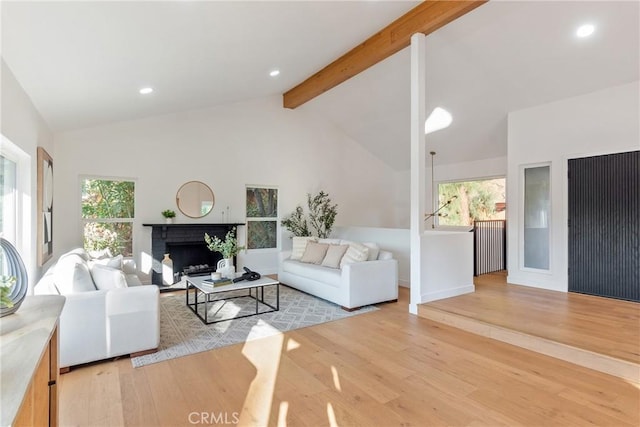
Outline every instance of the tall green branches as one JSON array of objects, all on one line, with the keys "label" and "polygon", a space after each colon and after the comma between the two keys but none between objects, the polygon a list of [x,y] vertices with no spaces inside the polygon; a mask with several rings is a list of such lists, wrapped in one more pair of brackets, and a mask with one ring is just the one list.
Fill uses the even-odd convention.
[{"label": "tall green branches", "polygon": [[298,205],[293,213],[280,222],[281,224],[290,231],[296,236],[311,236],[308,226],[307,221],[304,215],[303,208]]},{"label": "tall green branches", "polygon": [[290,231],[296,236],[308,236],[315,235],[321,238],[327,238],[330,234],[337,215],[337,204],[331,204],[331,200],[328,194],[321,190],[318,194],[312,197],[309,193],[307,194],[308,220],[305,217],[302,207],[297,206],[295,211],[282,221],[282,225]]}]

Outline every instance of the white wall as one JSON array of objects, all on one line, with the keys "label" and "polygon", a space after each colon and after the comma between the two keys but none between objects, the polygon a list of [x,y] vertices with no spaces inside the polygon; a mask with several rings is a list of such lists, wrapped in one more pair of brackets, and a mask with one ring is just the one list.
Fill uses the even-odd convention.
[{"label": "white wall", "polygon": [[420,303],[424,303],[474,292],[475,288],[473,281],[473,234],[466,232],[444,231],[434,230],[425,232],[421,237],[421,255],[423,275],[420,290]]},{"label": "white wall", "polygon": [[[508,246],[508,282],[513,283],[567,292],[568,287],[567,264],[568,252],[567,234],[567,160],[573,158],[636,150],[640,149],[640,86],[638,82],[628,84],[511,113],[508,122],[508,187],[507,192]],[[551,263],[549,272],[528,271],[522,268],[521,210],[523,201],[521,173],[521,166],[546,162],[551,163]]]},{"label": "white wall", "polygon": [[[211,214],[199,220],[188,219],[179,212],[175,222],[220,222],[224,211],[229,207],[231,221],[244,222],[245,185],[266,185],[279,187],[279,207],[281,216],[287,215],[299,204],[306,205],[306,193],[325,190],[338,205],[337,225],[353,225],[377,227],[393,226],[393,209],[389,202],[393,197],[393,170],[334,127],[318,118],[309,116],[301,111],[282,109],[280,96],[217,107],[118,123],[56,135],[56,151],[55,208],[58,213],[55,223],[57,250],[64,251],[82,243],[80,224],[79,177],[85,175],[135,178],[137,200],[134,234],[136,254],[150,253],[150,230],[140,224],[163,221],[160,212],[165,209],[175,209],[175,193],[184,182],[198,180],[208,184],[215,192],[215,205]],[[276,272],[278,254],[274,251],[241,254],[239,262],[264,273]],[[238,232],[243,239],[243,226]]]},{"label": "white wall", "polygon": [[[507,176],[507,156],[504,157],[492,158],[473,161],[439,165],[434,165],[434,180],[436,183],[441,182],[472,179],[477,179]],[[402,228],[409,227],[409,199],[410,171],[404,171],[396,172],[394,179],[394,184],[396,189],[394,197],[395,203],[394,217],[395,219],[395,227]],[[426,170],[426,187],[427,191],[426,198],[427,210],[431,211],[435,210],[432,206],[433,202],[431,176],[431,168],[429,163]],[[429,220],[427,227],[431,228],[431,223]]]},{"label": "white wall", "polygon": [[[42,270],[37,265],[37,201],[37,146],[43,146],[54,159],[54,181],[58,172],[52,134],[29,98],[3,59],[0,66],[1,78],[1,85],[0,132],[29,156],[30,170],[25,177],[30,180],[27,186],[28,190],[22,197],[24,202],[23,206],[26,216],[25,223],[22,229],[23,247],[18,248],[29,272],[31,290],[36,280],[38,280]],[[55,238],[54,245],[58,245]]]}]

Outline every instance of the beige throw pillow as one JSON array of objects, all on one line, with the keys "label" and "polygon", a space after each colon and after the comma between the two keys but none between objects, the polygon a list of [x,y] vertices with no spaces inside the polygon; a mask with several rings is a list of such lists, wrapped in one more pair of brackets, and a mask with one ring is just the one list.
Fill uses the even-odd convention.
[{"label": "beige throw pillow", "polygon": [[292,260],[300,260],[304,253],[308,242],[315,242],[318,238],[309,236],[308,237],[294,236],[292,239],[292,252],[290,258]]},{"label": "beige throw pillow", "polygon": [[340,263],[340,268],[347,264],[365,261],[368,259],[369,249],[365,246],[359,243],[351,243],[348,248]]},{"label": "beige throw pillow", "polygon": [[306,263],[321,264],[325,256],[329,246],[328,244],[324,244],[312,242],[308,242],[306,248],[302,257],[300,261]]},{"label": "beige throw pillow", "polygon": [[321,265],[326,267],[335,268],[339,268],[341,260],[347,250],[349,246],[347,245],[337,245],[333,244],[329,246],[327,252],[323,260]]}]

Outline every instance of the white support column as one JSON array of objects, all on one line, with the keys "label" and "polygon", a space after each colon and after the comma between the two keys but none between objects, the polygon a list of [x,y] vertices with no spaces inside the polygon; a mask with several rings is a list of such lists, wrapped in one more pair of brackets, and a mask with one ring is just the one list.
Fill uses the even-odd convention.
[{"label": "white support column", "polygon": [[421,302],[422,266],[422,254],[421,243],[425,228],[424,223],[426,190],[425,173],[425,127],[426,113],[426,36],[420,32],[411,36],[411,187],[410,191],[411,201],[410,230],[411,256],[411,280],[409,312],[417,315],[417,305]]}]

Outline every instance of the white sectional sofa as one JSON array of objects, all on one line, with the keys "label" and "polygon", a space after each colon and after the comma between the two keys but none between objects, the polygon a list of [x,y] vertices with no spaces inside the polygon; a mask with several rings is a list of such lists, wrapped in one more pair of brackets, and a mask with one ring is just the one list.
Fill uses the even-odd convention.
[{"label": "white sectional sofa", "polygon": [[132,260],[124,260],[120,257],[100,260],[91,259],[83,249],[76,249],[61,256],[56,264],[52,266],[36,285],[33,292],[37,295],[48,294],[59,294],[65,296],[66,300],[60,319],[59,332],[60,353],[59,367],[63,368],[122,355],[142,352],[157,349],[159,342],[159,290],[157,286],[149,285],[142,285],[135,272],[135,266]]},{"label": "white sectional sofa", "polygon": [[344,255],[339,265],[327,266],[326,258],[319,262],[319,258],[312,262],[305,262],[306,248],[300,260],[300,242],[294,236],[294,247],[292,251],[284,251],[280,252],[278,279],[281,283],[329,301],[339,305],[344,309],[351,310],[367,305],[397,300],[398,296],[398,269],[397,262],[389,251],[380,250],[375,244],[366,244],[370,249],[366,254],[366,260],[346,262],[344,258],[348,258],[353,245],[363,247],[354,242],[335,239],[318,239],[317,243],[329,245],[330,251],[341,245],[349,245],[349,249]]}]

